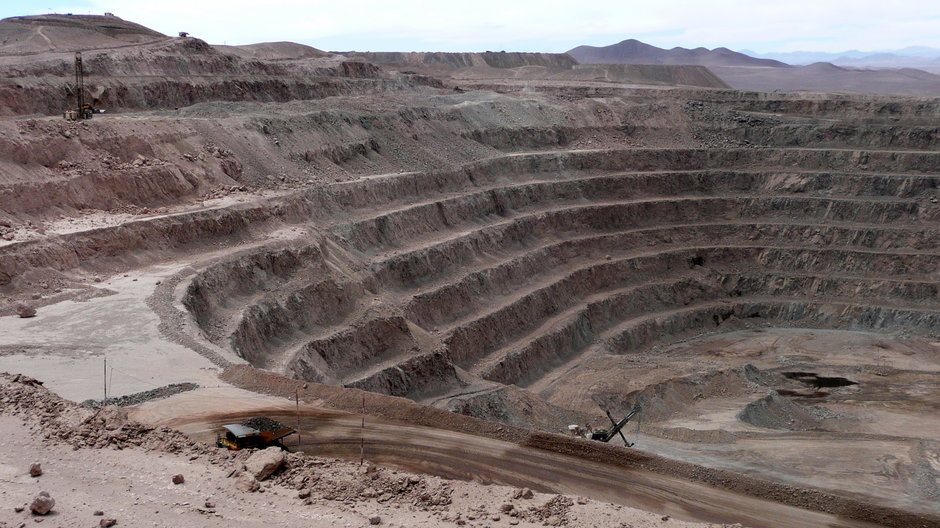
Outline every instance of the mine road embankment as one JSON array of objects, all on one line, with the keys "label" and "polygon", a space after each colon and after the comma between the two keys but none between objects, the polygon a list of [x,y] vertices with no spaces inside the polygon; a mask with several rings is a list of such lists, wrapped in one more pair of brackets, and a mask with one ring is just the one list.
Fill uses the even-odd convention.
[{"label": "mine road embankment", "polygon": [[[540,491],[578,495],[670,515],[682,519],[706,522],[737,523],[756,528],[857,527],[872,527],[877,525],[798,508],[664,475],[605,464],[489,438],[431,428],[392,423],[366,416],[364,429],[361,416],[306,408],[301,410],[299,422],[300,444],[296,435],[286,441],[290,450],[299,449],[313,455],[358,460],[361,448],[365,460],[392,467],[446,477],[530,488]],[[212,442],[221,424],[237,422],[262,414],[293,426],[298,424],[298,414],[280,409],[256,409],[249,412],[198,414],[173,419],[172,425],[199,440]]]}]

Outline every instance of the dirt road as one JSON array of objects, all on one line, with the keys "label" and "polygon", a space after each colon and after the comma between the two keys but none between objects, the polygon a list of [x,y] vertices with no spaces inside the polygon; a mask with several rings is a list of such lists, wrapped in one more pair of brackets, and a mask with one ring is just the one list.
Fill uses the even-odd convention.
[{"label": "dirt road", "polygon": [[[312,409],[301,408],[299,449],[312,454],[358,460],[361,448],[366,460],[390,466],[448,477],[531,488],[539,491],[575,494],[670,515],[680,519],[710,522],[739,523],[756,528],[817,527],[870,527],[876,525],[840,519],[834,516],[800,509],[666,476],[594,463],[566,456],[486,438],[423,427],[394,424],[367,417],[363,429],[361,416]],[[194,414],[173,420],[172,425],[200,440],[211,441],[220,425],[263,414],[291,425],[297,424],[297,414],[280,407],[233,413]],[[292,449],[297,447],[297,437],[291,437],[287,443]]]}]

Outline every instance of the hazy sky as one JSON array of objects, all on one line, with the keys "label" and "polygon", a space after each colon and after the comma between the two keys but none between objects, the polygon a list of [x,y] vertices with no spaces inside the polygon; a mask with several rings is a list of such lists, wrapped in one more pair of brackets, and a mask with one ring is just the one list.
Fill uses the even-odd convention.
[{"label": "hazy sky", "polygon": [[694,1],[674,0],[537,0],[474,0],[457,2],[406,0],[266,0],[47,0],[43,2],[0,0],[1,17],[52,12],[102,13],[107,11],[170,35],[184,30],[213,44],[242,44],[265,41],[290,40],[329,50],[418,51],[564,51],[579,44],[608,45],[631,37],[662,47],[725,47],[763,52],[807,50],[828,51],[893,49],[916,45],[940,47],[940,2],[933,0],[731,0]]}]

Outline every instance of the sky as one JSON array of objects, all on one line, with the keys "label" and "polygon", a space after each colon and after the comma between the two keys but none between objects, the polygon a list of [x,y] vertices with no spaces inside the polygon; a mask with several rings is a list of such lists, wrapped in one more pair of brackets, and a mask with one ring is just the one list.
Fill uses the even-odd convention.
[{"label": "sky", "polygon": [[181,30],[214,44],[245,44],[270,41],[293,41],[332,51],[528,51],[561,52],[582,44],[602,46],[633,38],[661,47],[723,47],[761,52],[880,50],[919,46],[940,47],[940,2],[928,0],[722,0],[700,1],[676,0],[476,0],[457,2],[412,0],[130,0],[0,0],[0,17],[49,13],[101,14],[107,12],[173,36]]}]

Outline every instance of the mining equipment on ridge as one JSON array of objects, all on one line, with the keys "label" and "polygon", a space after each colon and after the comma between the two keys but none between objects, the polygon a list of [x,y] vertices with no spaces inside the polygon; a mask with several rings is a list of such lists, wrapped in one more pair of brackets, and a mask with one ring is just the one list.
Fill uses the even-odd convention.
[{"label": "mining equipment on ridge", "polygon": [[609,411],[604,411],[613,426],[608,429],[593,430],[589,427],[583,427],[579,425],[569,425],[569,430],[575,437],[587,438],[603,442],[609,442],[614,436],[619,435],[623,441],[626,447],[632,447],[634,443],[629,442],[622,433],[623,428],[632,418],[640,413],[642,409],[639,405],[635,405],[626,416],[619,421],[614,420]]},{"label": "mining equipment on ridge", "polygon": [[82,57],[81,52],[76,52],[75,57],[75,73],[76,107],[65,111],[63,116],[66,120],[71,121],[91,119],[95,113],[100,113],[103,111],[94,108],[93,104],[85,102],[84,91],[84,75]]},{"label": "mining equipment on ridge", "polygon": [[254,418],[242,424],[226,424],[221,427],[226,431],[217,435],[216,443],[217,447],[233,450],[239,450],[249,448],[256,448],[261,449],[274,446],[287,449],[280,441],[291,434],[295,434],[296,430],[285,426],[276,421],[265,418]]}]

